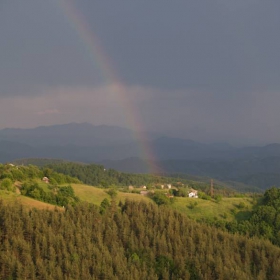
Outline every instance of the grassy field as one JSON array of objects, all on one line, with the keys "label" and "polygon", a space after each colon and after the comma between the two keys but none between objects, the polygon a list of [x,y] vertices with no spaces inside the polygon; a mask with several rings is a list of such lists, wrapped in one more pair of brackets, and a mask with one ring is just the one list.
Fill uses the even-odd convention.
[{"label": "grassy field", "polygon": [[[251,211],[254,205],[253,199],[248,197],[236,198],[237,197],[229,198],[224,198],[220,201],[197,199],[185,197],[176,197],[174,204],[171,205],[172,208],[188,216],[193,219],[210,218],[224,219],[229,221],[235,218],[239,220],[245,219],[249,217]],[[76,195],[83,201],[85,201],[99,205],[104,198],[111,200],[110,196],[107,194],[106,189],[102,189],[90,186],[79,184],[71,184],[74,190]],[[126,199],[137,201],[145,201],[150,203],[154,203],[150,198],[143,196],[139,194],[131,193],[117,192],[116,202],[123,201]]]},{"label": "grassy field", "polygon": [[[70,186],[72,186],[74,190],[76,195],[83,201],[85,201],[96,204],[96,205],[100,205],[103,199],[108,198],[106,199],[111,200],[110,196],[107,194],[106,189],[102,189],[94,187],[81,184],[73,184]],[[131,193],[117,192],[116,200],[118,203],[121,199],[121,201],[125,201],[125,199],[129,199],[137,201],[142,201],[142,200],[146,201],[151,202],[153,201],[147,197],[142,196],[142,195]]]},{"label": "grassy field", "polygon": [[[102,200],[106,198],[109,200],[111,200],[110,196],[106,192],[107,190],[81,184],[72,184],[75,194],[83,201],[89,202],[98,205],[102,202]],[[33,208],[34,207],[40,209],[53,209],[56,207],[62,209],[63,208],[46,203],[21,195],[20,195],[19,191],[15,193],[3,190],[0,190],[0,199],[3,199],[5,202],[10,203],[15,202],[20,203],[29,208]],[[127,199],[138,201],[142,201],[152,202],[152,200],[148,198],[138,194],[129,193],[117,192],[116,200],[118,204],[119,201],[124,201]],[[45,191],[49,191],[47,188],[47,184],[41,182],[40,186],[44,188]]]},{"label": "grassy field", "polygon": [[56,206],[43,202],[24,196],[19,194],[2,190],[0,190],[0,199],[7,203],[19,203],[25,206],[30,209],[33,208],[42,209],[46,209],[53,210],[56,208],[62,210],[63,210],[63,208],[58,206]]},{"label": "grassy field", "polygon": [[224,198],[219,202],[212,200],[205,200],[201,199],[187,198],[178,197],[172,205],[172,208],[177,210],[185,214],[191,218],[195,219],[208,218],[213,218],[224,219],[229,221],[234,219],[235,217],[239,220],[245,219],[249,217],[251,211],[254,205],[253,199],[245,197],[243,198]]},{"label": "grassy field", "polygon": [[[229,221],[236,219],[240,220],[247,219],[250,215],[250,211],[254,208],[254,203],[253,199],[248,197],[238,198],[224,198],[220,201],[198,199],[185,197],[176,197],[174,202],[171,207],[193,219],[200,219],[204,218],[209,219],[221,219]],[[98,205],[106,198],[110,201],[111,197],[107,193],[108,190],[94,187],[82,184],[71,184],[75,193],[82,201],[86,201]],[[15,201],[24,205],[29,208],[48,209],[55,209],[56,206],[59,210],[63,208],[39,201],[23,196],[18,193],[14,193],[2,190],[0,192],[0,200],[1,198],[7,203]],[[150,203],[154,203],[150,198],[134,193],[128,193],[117,191],[116,202],[123,201],[127,199],[138,201],[145,201]],[[42,187],[47,188],[47,185],[42,183]]]}]

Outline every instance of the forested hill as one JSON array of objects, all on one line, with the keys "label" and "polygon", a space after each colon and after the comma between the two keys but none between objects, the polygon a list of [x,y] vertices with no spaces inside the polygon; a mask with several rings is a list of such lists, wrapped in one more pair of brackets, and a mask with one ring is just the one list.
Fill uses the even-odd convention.
[{"label": "forested hill", "polygon": [[118,208],[113,202],[102,215],[98,207],[88,204],[79,204],[73,207],[67,205],[65,212],[57,211],[43,211],[33,210],[27,211],[19,205],[6,205],[0,201],[0,220],[1,224],[0,237],[0,279],[7,279],[115,279],[145,279],[149,280],[164,279],[235,279],[246,280],[265,279],[276,280],[280,279],[280,249],[269,242],[255,238],[249,239],[243,236],[229,234],[214,228],[199,224],[167,208],[145,203],[126,202]]},{"label": "forested hill", "polygon": [[78,179],[86,184],[94,185],[97,186],[108,187],[113,185],[118,186],[124,186],[135,185],[137,186],[154,184],[159,183],[173,183],[179,180],[176,178],[170,178],[147,174],[137,174],[125,173],[117,171],[113,169],[106,169],[103,165],[91,164],[82,164],[67,162],[62,162],[60,163],[55,163],[46,165],[45,168],[49,168],[54,171],[78,178]]},{"label": "forested hill", "polygon": [[39,167],[44,173],[48,172],[51,179],[53,173],[58,173],[63,174],[67,176],[73,177],[78,179],[85,184],[96,186],[104,187],[115,186],[126,186],[133,185],[135,186],[148,185],[160,183],[174,183],[178,181],[178,178],[170,178],[159,176],[152,175],[148,174],[139,174],[125,173],[117,171],[113,169],[106,169],[103,165],[93,164],[87,164],[54,159],[22,159],[14,161],[13,160],[13,164],[21,166],[30,166],[34,165]]},{"label": "forested hill", "polygon": [[[157,161],[156,163],[167,175],[172,173],[199,176],[205,176],[226,182],[231,181],[238,182],[248,186],[254,186],[264,190],[274,186],[278,186],[280,181],[280,157],[278,156],[261,157],[253,155],[249,157],[236,158],[224,160],[220,159],[188,160],[165,160]],[[139,158],[129,158],[121,160],[103,160],[101,163],[108,168],[112,168],[124,172],[147,173],[148,171],[145,161]]]},{"label": "forested hill", "polygon": [[[153,187],[158,186],[164,184],[171,184],[174,186],[185,186],[194,187],[199,190],[206,191],[210,185],[210,181],[209,177],[208,180],[199,178],[191,179],[193,178],[187,179],[181,178],[178,176],[170,177],[157,175],[147,174],[137,174],[120,172],[113,169],[106,169],[103,165],[91,164],[84,164],[69,162],[54,162],[50,164],[45,164],[44,167],[59,173],[78,178],[81,181],[86,184],[103,187],[130,186],[142,186]],[[215,186],[216,191],[218,192],[221,190],[225,193],[234,193],[235,191],[226,184],[216,181]]]},{"label": "forested hill", "polygon": [[80,181],[76,178],[70,176],[66,174],[59,173],[53,170],[51,170],[47,168],[40,168],[36,166],[32,165],[25,166],[23,165],[17,166],[19,165],[9,164],[0,164],[0,180],[7,179],[9,179],[14,182],[17,181],[23,182],[29,180],[27,181],[34,180],[39,180],[41,181],[44,176],[45,176],[49,177],[50,181],[50,183],[55,184],[75,183],[79,183]]},{"label": "forested hill", "polygon": [[[194,176],[189,174],[173,172],[169,173],[167,168],[165,172],[157,176],[145,173],[133,173],[123,172],[118,169],[107,168],[103,165],[99,164],[88,164],[76,162],[71,162],[57,159],[37,158],[28,158],[26,159],[21,159],[13,161],[14,164],[19,165],[35,165],[41,168],[49,168],[56,171],[70,176],[77,177],[78,179],[86,184],[105,187],[114,185],[117,186],[124,186],[135,185],[133,186],[163,184],[170,183],[175,185],[179,182],[186,185],[192,186],[198,189],[205,191],[209,185],[211,177],[203,176]],[[262,192],[261,189],[249,184],[248,185],[243,183],[230,180],[226,181],[222,181],[215,179],[215,187],[217,190],[222,189],[231,192],[234,190],[240,192]],[[133,162],[129,165],[136,165]],[[183,167],[184,163],[182,163]]]},{"label": "forested hill", "polygon": [[[204,279],[280,279],[280,264],[279,207],[280,191],[274,188],[265,192],[264,196],[248,196],[243,198],[214,196],[210,197],[201,191],[198,199],[186,197],[171,197],[166,194],[167,190],[153,188],[150,196],[145,197],[135,193],[121,193],[125,188],[120,188],[118,193],[112,196],[106,188],[100,189],[80,184],[78,179],[70,176],[77,173],[90,178],[98,178],[99,182],[105,182],[104,187],[115,182],[131,183],[122,179],[133,180],[142,184],[144,180],[165,180],[169,178],[146,175],[123,174],[113,170],[104,170],[103,166],[55,162],[51,170],[51,165],[40,168],[31,165],[25,166],[18,166],[11,164],[0,165],[0,191],[1,195],[0,206],[0,279]],[[38,200],[60,206],[51,211],[28,208],[19,203],[24,197],[33,198],[33,208]],[[193,212],[193,216],[201,211],[203,215],[199,222],[189,219],[187,213]],[[207,212],[212,210],[219,207],[218,216],[206,218]],[[100,196],[97,204],[91,204],[84,201],[89,197]],[[180,187],[170,190],[169,194],[180,194]],[[158,203],[160,195],[165,198],[166,203]],[[49,183],[42,182],[42,176],[48,176]],[[228,208],[223,206],[230,203],[235,204]],[[123,199],[134,196],[134,201]],[[15,187],[19,192],[15,194]]]}]

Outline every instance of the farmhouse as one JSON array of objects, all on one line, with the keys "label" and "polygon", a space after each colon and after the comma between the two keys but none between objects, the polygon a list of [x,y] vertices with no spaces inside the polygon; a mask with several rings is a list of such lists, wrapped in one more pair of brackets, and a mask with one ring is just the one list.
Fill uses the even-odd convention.
[{"label": "farmhouse", "polygon": [[198,198],[198,191],[193,189],[191,189],[188,195],[190,198]]},{"label": "farmhouse", "polygon": [[43,177],[42,180],[43,182],[48,183],[49,183],[49,178],[47,177]]}]

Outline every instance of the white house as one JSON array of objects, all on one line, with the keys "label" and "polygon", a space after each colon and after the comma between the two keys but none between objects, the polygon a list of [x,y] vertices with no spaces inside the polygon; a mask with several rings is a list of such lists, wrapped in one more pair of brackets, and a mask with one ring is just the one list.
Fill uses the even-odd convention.
[{"label": "white house", "polygon": [[47,177],[43,177],[42,180],[43,182],[48,183],[49,183],[49,178]]},{"label": "white house", "polygon": [[193,189],[189,192],[188,196],[191,198],[198,198],[198,194],[197,190],[193,190]]}]

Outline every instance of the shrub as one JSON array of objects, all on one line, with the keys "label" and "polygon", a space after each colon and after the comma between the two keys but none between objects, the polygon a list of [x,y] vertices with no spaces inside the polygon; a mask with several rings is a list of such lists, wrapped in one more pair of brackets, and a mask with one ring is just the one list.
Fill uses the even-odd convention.
[{"label": "shrub", "polygon": [[186,206],[190,209],[194,209],[198,204],[198,202],[196,201],[194,202],[190,202],[189,205]]},{"label": "shrub", "polygon": [[6,178],[2,180],[1,185],[1,189],[4,189],[9,191],[13,191],[15,190],[15,186],[14,188],[13,183],[11,179],[10,178]]}]

